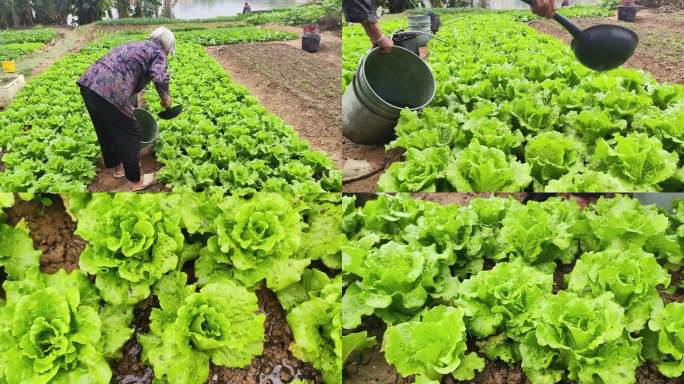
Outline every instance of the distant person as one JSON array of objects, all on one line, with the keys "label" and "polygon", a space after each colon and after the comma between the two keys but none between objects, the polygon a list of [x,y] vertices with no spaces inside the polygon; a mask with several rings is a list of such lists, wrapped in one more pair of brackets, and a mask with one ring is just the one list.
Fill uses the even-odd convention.
[{"label": "distant person", "polygon": [[167,109],[171,107],[172,101],[169,91],[169,78],[167,70],[167,56],[175,54],[176,40],[174,34],[166,28],[160,27],[151,33],[148,39],[123,45],[114,49],[91,65],[77,83],[80,87],[81,94],[94,126],[102,153],[105,168],[113,169],[113,177],[118,178],[126,177],[131,191],[139,191],[147,188],[154,183],[155,178],[154,173],[141,175],[139,160],[141,134],[133,112],[132,98],[144,89],[149,82],[153,82],[160,97],[162,106]]},{"label": "distant person", "polygon": [[569,4],[569,0],[563,0],[561,4],[561,7],[567,7],[571,4]]},{"label": "distant person", "polygon": [[251,7],[248,2],[245,2],[243,9],[243,14],[246,14],[251,12]]}]

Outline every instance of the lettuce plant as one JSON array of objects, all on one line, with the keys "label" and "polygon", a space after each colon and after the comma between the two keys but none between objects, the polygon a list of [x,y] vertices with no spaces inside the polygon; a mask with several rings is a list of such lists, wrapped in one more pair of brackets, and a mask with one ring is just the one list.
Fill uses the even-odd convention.
[{"label": "lettuce plant", "polygon": [[563,291],[551,296],[539,307],[535,329],[522,338],[519,348],[522,359],[522,369],[533,384],[542,383],[555,383],[564,378],[567,370],[567,379],[576,381],[580,384],[600,383],[635,384],[636,369],[640,362],[641,343],[639,339],[633,339],[626,333],[624,312],[621,306],[614,301],[612,293],[606,293],[595,298],[580,297],[570,292]]},{"label": "lettuce plant", "polygon": [[684,303],[679,303],[673,302],[657,310],[653,313],[648,325],[648,329],[645,333],[644,340],[644,357],[655,362],[660,372],[667,377],[674,378],[680,378],[684,372]]},{"label": "lettuce plant", "polygon": [[626,136],[614,136],[614,147],[601,138],[596,145],[596,149],[591,160],[597,170],[604,171],[639,187],[643,190],[654,191],[660,191],[658,184],[667,180],[677,172],[679,158],[676,153],[665,151],[660,140],[642,133],[632,133]]},{"label": "lettuce plant", "polygon": [[196,292],[196,284],[186,285],[187,277],[183,272],[174,272],[165,276],[154,285],[154,292],[159,300],[160,308],[154,308],[151,314],[150,333],[138,335],[138,340],[143,347],[143,359],[152,366],[157,380],[180,384],[201,384],[207,382],[211,362],[216,365],[234,368],[241,368],[251,363],[252,359],[263,352],[265,314],[260,314],[256,294],[230,280],[218,280],[206,285]]},{"label": "lettuce plant", "polygon": [[456,155],[456,161],[450,163],[446,173],[447,180],[460,192],[491,192],[495,191],[512,192],[517,192],[525,189],[532,180],[529,166],[519,162],[513,158],[507,157],[505,153],[496,148],[491,148],[480,145],[475,139],[462,151]]},{"label": "lettuce plant", "polygon": [[572,200],[557,198],[552,198],[544,202],[531,201],[524,205],[511,206],[504,219],[500,235],[505,246],[503,252],[496,258],[501,260],[507,258],[513,259],[520,258],[529,264],[536,265],[545,270],[554,270],[556,260],[566,264],[571,263],[576,256],[579,243],[575,236],[573,228],[580,218],[579,206]]},{"label": "lettuce plant", "polygon": [[342,293],[342,276],[339,275],[333,279],[328,279],[328,283],[318,292],[312,292],[309,298],[293,307],[287,315],[287,320],[292,330],[294,341],[290,348],[294,356],[305,362],[309,362],[322,373],[323,379],[326,384],[342,384],[342,330],[340,297]]},{"label": "lettuce plant", "polygon": [[445,178],[445,171],[448,165],[452,160],[449,148],[441,146],[420,150],[409,148],[406,153],[406,162],[395,162],[388,168],[387,172],[383,174],[378,182],[378,190],[385,192],[435,192],[449,190]]},{"label": "lettuce plant", "polygon": [[14,226],[7,224],[4,209],[14,205],[14,196],[10,193],[0,193],[0,267],[3,267],[9,278],[17,280],[22,279],[26,270],[31,267],[38,267],[41,252],[34,248],[33,241],[29,234],[29,230],[26,224],[23,220]]},{"label": "lettuce plant", "polygon": [[362,317],[375,314],[389,324],[407,320],[420,311],[431,294],[436,294],[444,288],[445,279],[448,275],[447,254],[441,254],[436,251],[434,246],[407,245],[392,241],[381,245],[375,245],[376,237],[369,235],[364,238],[348,245],[343,248],[343,270],[349,277],[350,282],[342,299],[343,313],[343,326],[347,329],[352,329],[360,325]]},{"label": "lettuce plant", "polygon": [[510,363],[516,360],[514,349],[510,341],[505,339],[517,340],[534,328],[534,309],[541,305],[552,292],[553,277],[523,263],[519,259],[513,262],[498,263],[493,269],[481,272],[463,281],[458,287],[458,295],[453,305],[463,310],[466,324],[469,333],[480,339],[501,334],[503,338],[493,337],[480,344],[481,350],[491,358],[498,358]]},{"label": "lettuce plant", "polygon": [[568,290],[584,295],[595,297],[599,296],[606,292],[613,293],[615,301],[625,308],[625,325],[627,330],[631,332],[637,332],[645,327],[652,311],[662,308],[663,304],[657,289],[659,285],[669,286],[670,276],[668,272],[659,265],[654,255],[645,252],[637,248],[633,248],[626,250],[610,249],[600,252],[585,252],[577,262],[572,271],[566,278],[568,283]]},{"label": "lettuce plant", "polygon": [[184,244],[184,237],[181,232],[180,217],[173,207],[177,203],[178,195],[120,193],[116,194],[94,194],[86,207],[77,211],[78,224],[75,232],[89,243],[80,258],[80,268],[86,272],[97,276],[95,282],[104,300],[113,304],[133,304],[150,295],[150,286],[160,279],[164,274],[176,268],[179,256]]},{"label": "lettuce plant", "polygon": [[425,311],[420,316],[413,320],[389,327],[385,333],[383,344],[386,360],[393,365],[402,376],[417,375],[415,383],[430,384],[438,384],[441,377],[450,374],[458,380],[466,380],[473,379],[476,371],[484,369],[484,360],[473,353],[466,353],[466,327],[463,319],[464,313],[462,309],[440,305]]},{"label": "lettuce plant", "polygon": [[96,289],[81,272],[75,271],[69,274],[62,270],[53,275],[42,275],[36,267],[26,271],[25,279],[18,281],[7,281],[3,284],[6,294],[6,302],[0,308],[0,382],[10,384],[39,383],[82,383],[109,384],[112,373],[106,358],[114,355],[133,332],[128,326],[133,312],[105,307],[100,315],[100,299]]},{"label": "lettuce plant", "polygon": [[255,194],[250,200],[237,197],[227,197],[218,204],[218,211],[208,231],[217,233],[209,238],[196,264],[196,273],[201,286],[218,277],[227,277],[236,279],[246,286],[254,286],[265,278],[267,287],[277,291],[299,280],[310,259],[298,254],[306,225],[300,212],[303,207],[294,199],[285,195],[266,193]]},{"label": "lettuce plant", "polygon": [[576,164],[582,160],[581,152],[582,148],[580,144],[571,137],[567,137],[558,132],[544,132],[529,140],[525,149],[525,158],[528,164],[530,164],[532,175],[539,186],[546,184],[550,180],[557,179],[564,175]]}]

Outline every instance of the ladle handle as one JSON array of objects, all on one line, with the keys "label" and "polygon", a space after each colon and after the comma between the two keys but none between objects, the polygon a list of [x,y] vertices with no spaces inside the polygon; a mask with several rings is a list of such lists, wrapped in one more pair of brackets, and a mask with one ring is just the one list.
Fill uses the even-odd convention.
[{"label": "ladle handle", "polygon": [[[556,12],[553,17],[553,19],[563,26],[569,33],[571,33],[574,38],[580,39],[582,35],[582,30],[576,25],[566,18],[560,14]],[[532,6],[534,0],[520,0]]]}]

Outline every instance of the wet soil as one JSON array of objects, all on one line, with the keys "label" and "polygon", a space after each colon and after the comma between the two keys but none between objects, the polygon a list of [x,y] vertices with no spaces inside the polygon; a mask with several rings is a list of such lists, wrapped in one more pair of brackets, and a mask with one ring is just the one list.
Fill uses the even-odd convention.
[{"label": "wet soil", "polygon": [[[126,178],[115,178],[113,175],[113,169],[105,169],[102,160],[99,160],[96,165],[96,174],[95,178],[88,187],[88,192],[120,192],[131,191]],[[147,147],[142,149],[140,155],[141,174],[154,173],[162,168],[162,164],[157,161],[151,148]],[[156,182],[142,192],[159,192],[168,191],[171,189],[162,184]]]},{"label": "wet soil", "polygon": [[[593,25],[609,23],[624,26],[633,30],[638,34],[640,41],[634,55],[624,66],[631,68],[641,69],[653,74],[657,81],[684,84],[684,35],[684,11],[677,11],[669,13],[657,12],[650,10],[640,10],[637,14],[636,23],[627,23],[618,21],[616,16],[601,18],[582,18],[575,21],[582,29]],[[549,20],[533,21],[530,25],[539,31],[556,37],[569,44],[572,37],[556,22]]]},{"label": "wet soil", "polygon": [[61,197],[57,195],[52,195],[52,205],[45,207],[42,203],[33,201],[24,201],[17,198],[16,204],[7,210],[8,221],[12,226],[22,220],[27,223],[35,247],[43,252],[40,262],[41,271],[47,273],[54,273],[61,269],[71,271],[78,268],[79,257],[85,246],[85,241],[73,233],[77,225],[66,212]]}]

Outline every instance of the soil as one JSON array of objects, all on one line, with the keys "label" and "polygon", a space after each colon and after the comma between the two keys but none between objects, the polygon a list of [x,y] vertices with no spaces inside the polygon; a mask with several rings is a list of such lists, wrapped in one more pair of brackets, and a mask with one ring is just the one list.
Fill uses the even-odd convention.
[{"label": "soil", "polygon": [[[593,25],[609,23],[624,26],[633,30],[639,35],[640,41],[634,55],[624,66],[631,68],[641,69],[653,74],[657,81],[684,84],[684,38],[684,11],[677,11],[669,13],[658,12],[651,10],[640,10],[637,14],[636,23],[627,23],[618,21],[616,16],[601,18],[585,18],[574,20],[582,29]],[[539,31],[556,37],[569,44],[572,37],[558,24],[551,20],[533,21],[530,25]]]},{"label": "soil", "polygon": [[22,220],[27,223],[35,247],[43,252],[40,262],[41,271],[47,273],[54,273],[61,269],[69,271],[78,268],[79,257],[85,246],[85,241],[73,233],[77,225],[66,212],[61,197],[57,195],[52,195],[52,205],[45,207],[41,202],[17,200],[15,205],[7,210],[8,221],[12,226]]},{"label": "soil", "polygon": [[[116,179],[113,175],[113,170],[104,168],[102,160],[98,160],[96,167],[96,174],[95,178],[88,187],[88,192],[121,192],[130,191],[126,177]],[[162,164],[157,161],[151,148],[149,147],[142,149],[140,155],[141,175],[147,173],[152,173],[157,171],[162,168]],[[169,188],[162,184],[156,182],[142,192],[158,192],[169,191]]]}]

